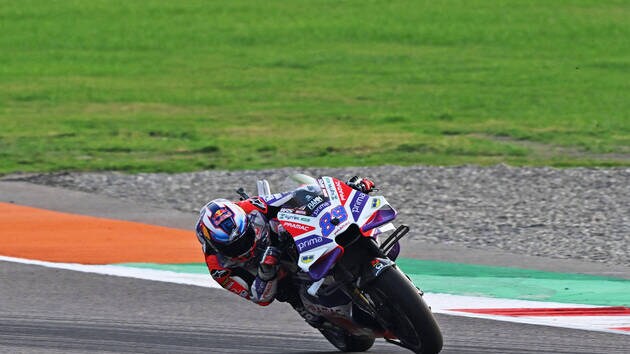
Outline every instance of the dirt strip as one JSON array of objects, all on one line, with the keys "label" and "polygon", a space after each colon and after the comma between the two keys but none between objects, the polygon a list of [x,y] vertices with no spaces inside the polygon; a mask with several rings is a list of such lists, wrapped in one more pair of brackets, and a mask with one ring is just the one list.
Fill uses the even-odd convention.
[{"label": "dirt strip", "polygon": [[203,261],[201,250],[193,231],[184,230],[138,223],[63,213],[0,202],[0,255],[56,262],[73,262],[85,264],[105,264],[129,262],[187,263]]}]

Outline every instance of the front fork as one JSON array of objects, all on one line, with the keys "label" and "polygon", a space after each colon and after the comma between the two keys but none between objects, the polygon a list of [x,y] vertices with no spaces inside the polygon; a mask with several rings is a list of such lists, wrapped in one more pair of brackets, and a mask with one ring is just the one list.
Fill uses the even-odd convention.
[{"label": "front fork", "polygon": [[[343,290],[352,300],[353,304],[359,308],[363,312],[368,315],[373,319],[373,323],[369,326],[378,332],[383,332],[374,303],[366,293],[362,290],[385,270],[389,268],[395,267],[395,262],[387,258],[376,257],[363,269],[361,274],[356,281],[343,283]],[[341,272],[344,273],[343,265],[339,264],[336,266],[341,266]],[[369,323],[363,323],[367,325]]]},{"label": "front fork", "polygon": [[[356,257],[347,264],[340,262],[335,265],[335,278],[340,284],[332,287],[329,291],[335,291],[340,289],[352,299],[353,304],[357,306],[363,312],[367,314],[373,319],[374,323],[369,327],[373,327],[375,331],[383,333],[384,330],[378,316],[375,304],[363,290],[373,281],[379,277],[385,269],[396,267],[395,263],[391,258],[395,259],[398,254],[399,240],[410,230],[407,226],[401,225],[380,246],[374,238],[366,239],[362,244],[365,250],[362,256]],[[359,269],[359,276],[356,278],[356,270],[350,271],[348,267],[354,268],[358,262],[365,265]],[[370,260],[366,265],[366,260]],[[393,257],[389,257],[393,253]]]}]

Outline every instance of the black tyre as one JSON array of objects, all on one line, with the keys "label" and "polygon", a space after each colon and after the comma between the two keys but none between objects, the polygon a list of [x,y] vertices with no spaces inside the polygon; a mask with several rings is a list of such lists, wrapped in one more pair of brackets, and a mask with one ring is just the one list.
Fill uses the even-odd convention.
[{"label": "black tyre", "polygon": [[326,339],[339,350],[345,352],[361,352],[366,351],[371,348],[375,340],[375,336],[363,335],[365,336],[352,335],[342,328],[334,325],[330,323],[326,323],[325,325],[318,329]]},{"label": "black tyre", "polygon": [[388,268],[376,279],[369,284],[365,290],[373,302],[381,321],[381,325],[389,330],[400,340],[403,345],[416,353],[429,354],[439,353],[442,349],[443,341],[440,330],[431,311],[423,299],[418,290],[408,278],[396,268]]}]

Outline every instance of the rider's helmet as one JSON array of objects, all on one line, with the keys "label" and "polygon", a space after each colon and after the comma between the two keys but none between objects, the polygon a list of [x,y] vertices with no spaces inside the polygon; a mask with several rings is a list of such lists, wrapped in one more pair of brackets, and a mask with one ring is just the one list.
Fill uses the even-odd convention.
[{"label": "rider's helmet", "polygon": [[200,219],[196,229],[200,233],[211,247],[221,255],[233,261],[240,262],[245,262],[251,259],[255,256],[257,247],[265,247],[268,242],[268,225],[263,215],[257,211],[247,214],[237,204],[225,199],[216,199],[207,204],[202,210]]}]

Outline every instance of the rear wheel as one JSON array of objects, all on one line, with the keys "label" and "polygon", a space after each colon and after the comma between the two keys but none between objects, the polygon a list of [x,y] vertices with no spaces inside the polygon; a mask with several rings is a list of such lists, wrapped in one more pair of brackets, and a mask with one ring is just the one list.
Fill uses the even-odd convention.
[{"label": "rear wheel", "polygon": [[401,272],[395,268],[387,268],[381,275],[369,284],[365,291],[370,297],[374,304],[382,326],[391,332],[400,340],[400,344],[410,349],[416,353],[429,354],[439,353],[442,348],[443,342],[440,330],[430,310],[417,289],[409,279]]}]

